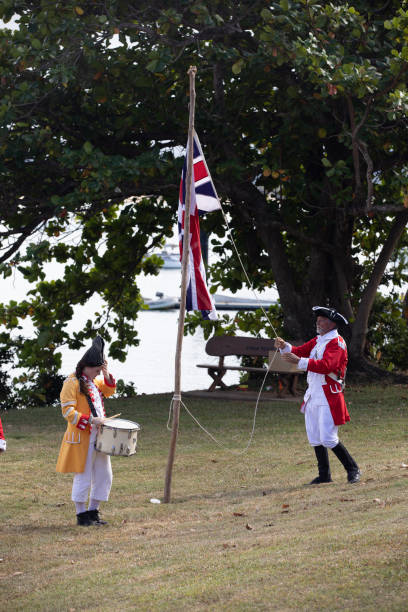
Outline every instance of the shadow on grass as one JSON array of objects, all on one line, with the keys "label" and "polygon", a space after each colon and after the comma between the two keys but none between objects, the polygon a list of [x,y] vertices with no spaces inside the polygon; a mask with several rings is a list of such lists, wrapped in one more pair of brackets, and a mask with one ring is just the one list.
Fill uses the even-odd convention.
[{"label": "shadow on grass", "polygon": [[[68,536],[72,536],[72,531],[73,527],[77,527],[73,520],[71,524],[68,522],[63,524],[45,525],[36,525],[32,523],[16,524],[3,524],[2,529],[2,533],[17,534],[55,534],[59,536],[66,534]],[[78,525],[78,530],[82,529]],[[87,530],[83,529],[84,533]],[[99,529],[97,526],[95,529]]]},{"label": "shadow on grass", "polygon": [[263,497],[271,495],[284,494],[292,493],[303,489],[304,485],[294,486],[285,487],[285,486],[269,488],[245,489],[235,490],[231,491],[197,494],[182,496],[176,496],[172,497],[171,503],[176,504],[181,504],[192,501],[205,499],[208,500],[215,500],[226,499],[230,500],[235,499],[239,500],[240,499]]}]

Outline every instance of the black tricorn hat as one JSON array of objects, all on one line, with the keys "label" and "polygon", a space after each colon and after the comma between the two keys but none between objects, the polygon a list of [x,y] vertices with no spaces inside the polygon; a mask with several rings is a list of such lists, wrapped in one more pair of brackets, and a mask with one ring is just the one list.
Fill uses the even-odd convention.
[{"label": "black tricorn hat", "polygon": [[320,306],[314,306],[312,309],[316,316],[322,316],[327,318],[337,324],[348,324],[347,319],[333,308],[324,307]]},{"label": "black tricorn hat", "polygon": [[92,345],[85,353],[81,359],[82,365],[90,367],[102,366],[105,359],[104,354],[104,340],[100,336],[96,336],[92,343]]}]

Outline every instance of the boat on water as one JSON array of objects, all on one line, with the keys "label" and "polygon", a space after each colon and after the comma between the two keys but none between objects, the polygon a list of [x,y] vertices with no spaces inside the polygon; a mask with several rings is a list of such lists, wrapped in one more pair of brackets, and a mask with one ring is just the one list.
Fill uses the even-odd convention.
[{"label": "boat on water", "polygon": [[[222,311],[234,311],[239,310],[248,311],[255,310],[262,307],[266,309],[277,302],[276,301],[270,300],[260,300],[245,298],[226,296],[215,294],[214,297],[214,301],[216,309]],[[144,303],[148,310],[160,310],[179,309],[179,297],[166,296],[161,292],[156,292],[156,299],[143,297]]]},{"label": "boat on water", "polygon": [[145,306],[147,310],[166,310],[179,308],[179,298],[177,298],[165,295],[161,292],[156,292],[156,298],[152,298],[142,297]]},{"label": "boat on water", "polygon": [[163,261],[163,264],[161,265],[161,269],[181,269],[181,264],[180,259],[179,248],[178,244],[167,244],[159,251],[150,252],[146,257],[153,255],[160,257]]},{"label": "boat on water", "polygon": [[162,269],[180,269],[181,267],[179,248],[178,244],[166,244],[163,249],[156,254],[163,259]]},{"label": "boat on water", "polygon": [[230,296],[226,296],[219,294],[214,294],[214,300],[215,306],[217,310],[245,310],[247,311],[256,310],[262,307],[265,309],[269,308],[272,305],[276,304],[276,300],[260,300],[248,298],[234,297]]}]

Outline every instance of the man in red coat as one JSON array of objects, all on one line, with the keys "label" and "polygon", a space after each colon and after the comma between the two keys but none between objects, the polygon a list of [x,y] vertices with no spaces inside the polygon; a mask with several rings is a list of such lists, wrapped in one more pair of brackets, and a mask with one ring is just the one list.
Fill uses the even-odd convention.
[{"label": "man in red coat", "polygon": [[3,431],[1,419],[0,417],[0,453],[6,451],[6,442]]},{"label": "man in red coat", "polygon": [[338,427],[350,420],[343,394],[344,382],[348,357],[346,343],[337,331],[337,324],[348,324],[347,320],[334,309],[316,306],[312,308],[316,317],[317,336],[308,342],[298,347],[294,347],[280,338],[275,338],[275,346],[279,349],[286,361],[296,364],[299,370],[306,370],[308,386],[301,409],[305,416],[306,430],[309,442],[314,448],[318,464],[319,475],[309,484],[318,484],[332,481],[327,448],[331,449],[343,465],[347,473],[348,482],[352,484],[360,481],[360,469],[355,461],[338,438]]}]

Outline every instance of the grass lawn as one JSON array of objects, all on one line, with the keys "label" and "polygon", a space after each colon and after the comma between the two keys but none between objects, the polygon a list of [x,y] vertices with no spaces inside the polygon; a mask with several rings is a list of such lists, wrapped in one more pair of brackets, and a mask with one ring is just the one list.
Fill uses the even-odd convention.
[{"label": "grass lawn", "polygon": [[254,402],[221,400],[185,399],[188,408],[227,448],[218,448],[182,410],[170,504],[151,504],[149,498],[162,497],[170,434],[166,428],[170,394],[107,401],[107,411],[142,424],[137,456],[112,458],[114,478],[110,501],[102,507],[102,515],[110,524],[105,527],[76,527],[74,506],[70,500],[72,476],[56,474],[55,464],[65,424],[58,407],[1,414],[8,444],[7,453],[0,455],[0,606],[3,611],[36,610],[278,610],[408,610],[408,551],[407,518],[408,453],[407,442],[408,390],[401,386],[351,387],[346,394],[352,421],[340,429],[341,438],[364,472],[360,484],[348,485],[343,467],[330,452],[334,483],[315,487],[303,486],[317,474],[313,450],[308,445],[298,402],[260,402],[254,441],[246,454],[236,454],[245,447],[251,430]]}]

